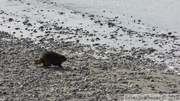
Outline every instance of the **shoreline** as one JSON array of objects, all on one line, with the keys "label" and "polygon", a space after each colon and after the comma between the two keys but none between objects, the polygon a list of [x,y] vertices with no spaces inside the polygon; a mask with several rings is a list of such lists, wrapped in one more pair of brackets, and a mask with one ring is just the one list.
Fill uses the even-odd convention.
[{"label": "shoreline", "polygon": [[[166,74],[163,70],[168,67],[164,65],[156,65],[153,61],[149,60],[142,60],[135,57],[126,56],[123,52],[115,53],[107,52],[108,50],[103,47],[99,47],[95,50],[89,45],[85,45],[75,42],[59,42],[50,40],[49,43],[44,43],[34,44],[34,41],[29,40],[28,38],[24,39],[25,38],[19,39],[14,36],[14,42],[11,41],[12,36],[6,33],[0,33],[0,40],[1,44],[0,51],[1,55],[0,68],[0,72],[1,76],[0,81],[0,100],[24,100],[53,100],[95,100],[123,100],[124,94],[176,94],[180,93],[180,86],[179,75],[175,75],[170,72]],[[64,54],[68,60],[62,64],[64,69],[56,67],[51,67],[46,69],[41,66],[35,66],[31,64],[34,59],[38,58],[39,54],[47,50],[52,50]]]},{"label": "shoreline", "polygon": [[[28,100],[33,101],[37,101],[41,100],[46,101],[62,101],[66,100],[71,101],[122,101],[125,94],[137,94],[141,95],[148,94],[155,94],[159,95],[172,94],[180,94],[180,56],[179,52],[180,48],[180,36],[178,30],[166,29],[166,25],[162,25],[165,27],[158,27],[158,23],[162,21],[172,21],[171,17],[166,19],[156,18],[154,14],[149,14],[159,22],[152,21],[156,25],[150,25],[151,21],[150,19],[141,17],[137,18],[136,9],[128,12],[128,7],[123,8],[124,1],[122,6],[117,5],[118,9],[119,10],[102,8],[97,10],[93,2],[91,5],[92,9],[92,14],[87,7],[87,10],[79,8],[82,12],[72,8],[81,6],[80,2],[74,5],[70,0],[71,4],[66,3],[56,0],[52,1],[46,0],[35,0],[31,1],[27,0],[3,0],[0,12],[0,85],[0,101],[7,101],[12,100],[23,101]],[[45,68],[41,65],[33,65],[32,62],[40,57],[38,56],[46,51],[52,51],[63,54],[67,57],[67,61],[62,64],[63,68],[53,67]],[[162,6],[161,10],[166,11],[166,5],[169,7],[177,8],[177,12],[179,7],[168,3],[162,2],[158,7]],[[134,1],[139,5],[134,4],[138,9],[140,8],[144,11],[138,15],[147,14],[149,11],[141,5],[141,2]],[[156,8],[149,6],[149,10],[156,11]],[[165,15],[157,11],[157,15],[161,16]],[[157,1],[151,1],[152,5],[157,4]],[[112,1],[103,1],[109,5]],[[121,7],[126,11],[121,13],[121,9],[118,8]],[[82,2],[88,5],[89,8],[90,3]],[[173,21],[177,24],[177,19]],[[127,4],[132,4],[128,1],[127,1]],[[146,23],[145,21],[150,21],[150,23]],[[131,15],[131,13],[135,13],[135,15]],[[175,25],[169,25],[170,27]]]},{"label": "shoreline", "polygon": [[58,1],[51,2],[47,0],[37,1],[39,0],[31,1],[24,0],[22,1],[12,1],[6,0],[2,2],[2,10],[0,10],[0,17],[2,18],[0,24],[0,31],[6,31],[12,35],[21,38],[31,38],[37,41],[51,41],[55,40],[60,41],[76,41],[82,44],[86,44],[94,46],[102,46],[106,48],[111,48],[114,50],[124,51],[125,55],[130,55],[130,56],[134,54],[139,57],[146,58],[150,58],[151,60],[159,62],[159,64],[167,64],[171,70],[173,67],[177,73],[180,72],[180,60],[179,47],[180,39],[179,32],[171,29],[160,28],[155,25],[151,25],[143,22],[142,18],[135,18],[133,15],[119,14],[108,17],[111,13],[104,10],[101,14],[104,14],[108,16],[102,16],[98,13],[79,12],[72,9],[68,9],[62,6],[58,7]]}]

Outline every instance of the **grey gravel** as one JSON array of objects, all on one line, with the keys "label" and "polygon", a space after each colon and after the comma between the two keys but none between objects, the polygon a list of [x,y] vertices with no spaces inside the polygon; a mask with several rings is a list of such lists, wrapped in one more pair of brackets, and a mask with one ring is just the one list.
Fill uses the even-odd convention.
[{"label": "grey gravel", "polygon": [[[13,100],[22,101],[28,100],[31,101],[49,101],[76,100],[91,101],[100,100],[104,101],[111,100],[115,101],[123,99],[123,94],[130,94],[153,93],[157,93],[161,92],[168,93],[177,92],[175,93],[180,93],[180,88],[178,84],[180,84],[179,80],[173,81],[175,80],[166,79],[171,77],[178,78],[180,76],[172,75],[167,73],[167,78],[162,77],[165,74],[161,71],[168,67],[164,64],[158,64],[154,61],[144,57],[139,58],[138,55],[153,51],[155,49],[150,49],[132,50],[133,55],[126,55],[124,51],[120,52],[105,52],[109,50],[102,46],[93,46],[81,44],[77,42],[71,42],[57,41],[49,39],[48,42],[45,37],[44,39],[42,35],[43,42],[36,44],[28,38],[24,39],[25,38],[19,39],[5,32],[0,31],[0,100],[9,101]],[[41,65],[36,66],[32,64],[33,60],[37,59],[42,52],[50,50],[64,54],[67,58],[67,61],[62,64],[63,68],[53,67],[45,68]],[[169,90],[162,88],[167,86],[168,84]],[[152,86],[152,81],[157,83]],[[150,90],[146,91],[147,88],[151,88]],[[143,84],[148,83],[145,85]]]}]

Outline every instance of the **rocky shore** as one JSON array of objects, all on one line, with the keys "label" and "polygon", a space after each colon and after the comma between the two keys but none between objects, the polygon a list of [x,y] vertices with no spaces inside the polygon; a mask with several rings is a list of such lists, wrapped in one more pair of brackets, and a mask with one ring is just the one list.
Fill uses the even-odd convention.
[{"label": "rocky shore", "polygon": [[[98,100],[105,101],[109,100],[114,101],[119,101],[123,100],[124,94],[176,94],[180,93],[180,85],[179,76],[170,71],[163,71],[168,67],[163,64],[158,64],[154,61],[147,58],[139,57],[137,54],[133,55],[129,55],[125,54],[125,50],[117,51],[116,49],[110,48],[108,49],[102,46],[97,44],[92,46],[88,45],[81,44],[76,41],[68,42],[61,40],[45,40],[47,39],[42,37],[43,41],[35,44],[35,42],[28,38],[18,38],[14,37],[6,32],[0,32],[0,100],[5,101],[26,101],[60,101],[64,100],[73,101],[94,101]],[[55,67],[44,68],[44,67],[40,65],[36,66],[32,64],[33,60],[37,59],[42,52],[49,50],[64,54],[67,58],[67,61],[62,64],[63,68]],[[150,49],[145,49],[141,52],[146,51],[146,52]]]}]

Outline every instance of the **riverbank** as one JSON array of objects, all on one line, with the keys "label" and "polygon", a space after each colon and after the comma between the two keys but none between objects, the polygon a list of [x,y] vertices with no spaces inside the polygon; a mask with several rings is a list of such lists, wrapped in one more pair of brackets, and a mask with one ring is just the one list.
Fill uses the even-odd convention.
[{"label": "riverbank", "polygon": [[[77,42],[66,42],[62,41],[48,40],[44,39],[44,41],[37,44],[33,41],[27,38],[25,40],[24,38],[20,39],[12,36],[5,32],[1,32],[0,35],[0,54],[1,52],[0,61],[0,76],[1,74],[0,83],[0,100],[44,100],[48,101],[55,100],[92,100],[118,100],[118,101],[123,99],[124,94],[176,94],[180,93],[180,82],[179,80],[180,76],[176,75],[171,72],[164,71],[168,66],[161,64],[157,64],[151,60],[143,58],[139,58],[135,56],[129,56],[124,54],[123,50],[120,52],[115,52],[115,49],[107,49],[102,46],[93,46],[81,44]],[[63,68],[53,67],[48,68],[44,68],[40,65],[35,67],[32,63],[34,59],[37,59],[42,52],[48,50],[52,50],[56,52],[64,54],[67,58],[67,61],[62,64]]]}]

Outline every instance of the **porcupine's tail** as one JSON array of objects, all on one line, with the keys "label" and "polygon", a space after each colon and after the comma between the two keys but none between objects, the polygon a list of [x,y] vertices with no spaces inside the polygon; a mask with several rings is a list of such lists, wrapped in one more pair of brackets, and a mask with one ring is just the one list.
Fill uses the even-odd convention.
[{"label": "porcupine's tail", "polygon": [[33,64],[35,65],[40,64],[41,64],[41,61],[39,60],[34,60]]}]

